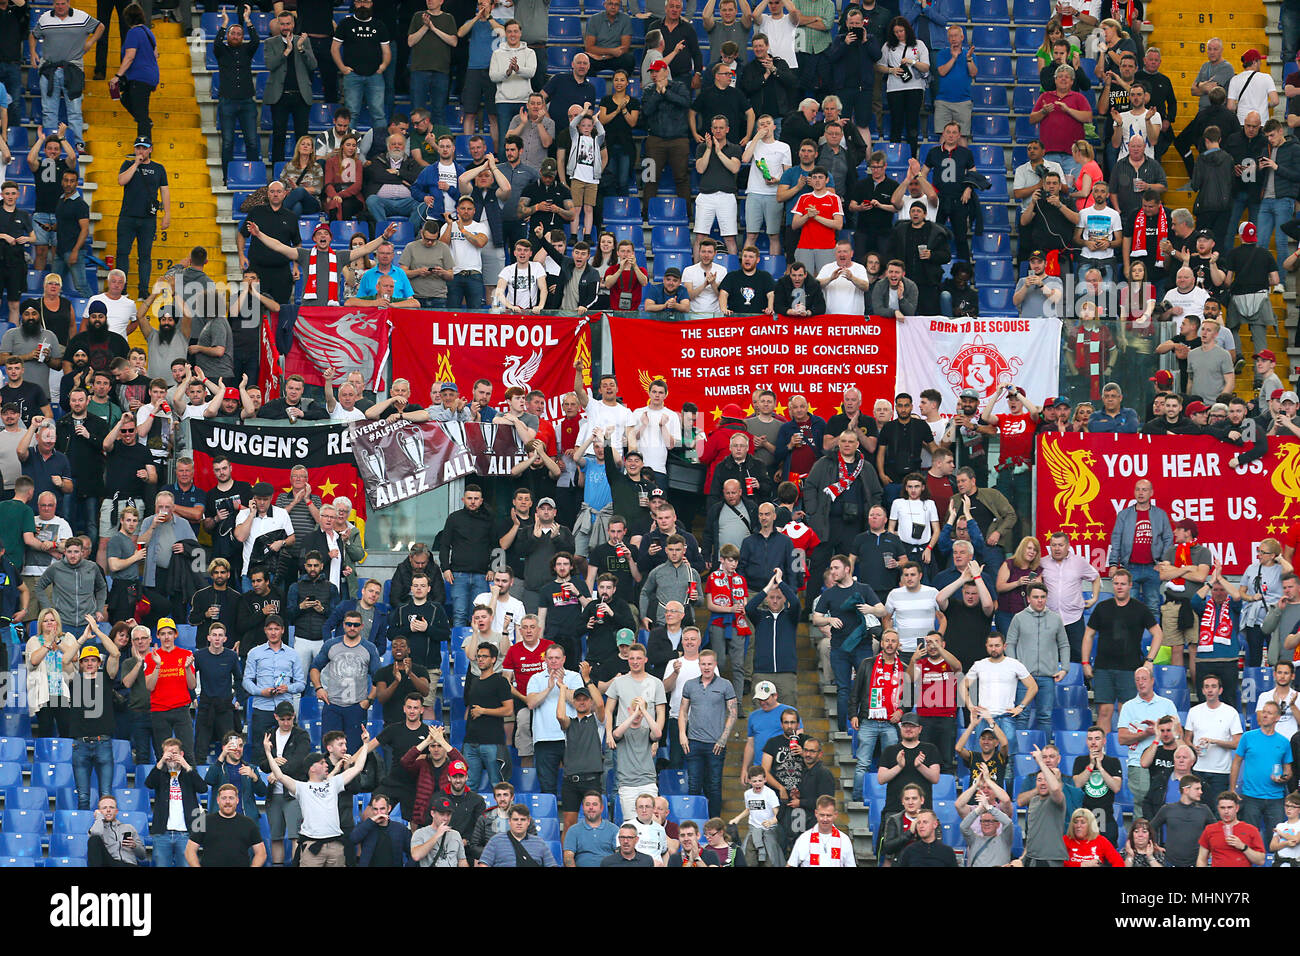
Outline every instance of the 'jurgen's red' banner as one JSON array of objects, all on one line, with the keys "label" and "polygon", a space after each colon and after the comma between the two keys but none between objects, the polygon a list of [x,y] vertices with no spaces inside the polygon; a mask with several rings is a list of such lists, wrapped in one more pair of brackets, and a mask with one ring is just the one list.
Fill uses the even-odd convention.
[{"label": "'jurgen's red' banner", "polygon": [[837,412],[844,390],[854,385],[863,392],[863,407],[869,411],[875,398],[893,399],[896,373],[896,326],[895,319],[846,315],[776,316],[755,315],[680,322],[609,316],[615,369],[620,378],[620,388],[630,408],[643,406],[651,381],[661,377],[670,383],[671,403],[676,409],[689,400],[697,405],[706,428],[721,418],[722,408],[733,402],[752,415],[751,398],[755,390],[772,389],[778,396],[778,413],[784,415],[789,396],[799,394],[807,398],[812,413],[827,419]]},{"label": "'jurgen's red' banner", "polygon": [[1073,546],[1100,570],[1104,569],[1117,514],[1133,502],[1134,485],[1141,479],[1151,480],[1154,490],[1153,502],[1168,513],[1172,523],[1188,518],[1197,524],[1199,542],[1210,548],[1226,574],[1240,574],[1253,561],[1255,545],[1266,536],[1285,540],[1300,523],[1300,442],[1272,438],[1266,457],[1235,470],[1227,462],[1244,449],[1206,436],[1156,436],[1073,433],[1061,436],[1040,436],[1037,466],[1037,534],[1043,543],[1058,530],[1070,535]]},{"label": "'jurgen's red' banner", "polygon": [[501,404],[503,388],[539,389],[547,395],[549,420],[561,419],[560,395],[573,389],[574,363],[580,360],[588,370],[591,362],[590,337],[587,317],[468,313],[392,309],[393,375],[410,381],[412,401],[426,405],[434,383],[456,382],[462,397],[468,399],[475,379],[485,378],[495,383],[493,401]]},{"label": "'jurgen's red' banner", "polygon": [[373,308],[305,307],[298,310],[294,327],[294,340],[285,360],[285,375],[300,374],[307,384],[321,386],[328,380],[336,389],[351,371],[360,371],[368,389],[383,392],[386,388],[383,372],[388,356],[390,330],[393,315],[405,316],[408,311]]}]

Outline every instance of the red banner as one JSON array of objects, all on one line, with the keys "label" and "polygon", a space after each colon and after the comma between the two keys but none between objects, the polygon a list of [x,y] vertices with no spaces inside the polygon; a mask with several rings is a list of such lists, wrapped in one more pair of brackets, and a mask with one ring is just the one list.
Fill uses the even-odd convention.
[{"label": "red banner", "polygon": [[261,355],[259,366],[259,380],[257,384],[261,392],[263,404],[280,397],[282,377],[280,354],[275,342],[275,332],[272,321],[269,317],[262,321],[259,344]]},{"label": "red banner", "polygon": [[1271,439],[1268,455],[1241,468],[1231,468],[1227,462],[1244,449],[1206,436],[1156,436],[1072,433],[1062,436],[1040,436],[1037,466],[1037,534],[1044,544],[1058,529],[1070,535],[1073,547],[1100,570],[1104,569],[1116,515],[1132,503],[1134,486],[1141,478],[1150,480],[1154,489],[1153,502],[1168,513],[1172,523],[1188,518],[1198,525],[1198,541],[1210,549],[1227,574],[1239,574],[1253,561],[1255,545],[1266,536],[1283,540],[1300,520],[1300,442]]},{"label": "red banner", "polygon": [[392,311],[393,378],[406,378],[410,382],[412,400],[425,406],[434,383],[456,382],[462,396],[468,397],[475,379],[485,378],[494,383],[493,403],[501,404],[503,389],[518,386],[526,390],[539,389],[548,396],[548,419],[561,419],[560,395],[572,390],[575,360],[591,368],[590,334],[586,317],[441,312],[405,309]]},{"label": "red banner", "polygon": [[777,316],[758,315],[676,323],[609,315],[615,368],[629,409],[643,405],[652,381],[663,377],[670,385],[672,406],[679,409],[684,401],[696,403],[706,428],[719,419],[723,407],[733,402],[752,415],[751,399],[755,390],[770,389],[778,395],[778,414],[786,415],[784,402],[797,393],[807,398],[811,413],[828,419],[838,411],[843,392],[853,385],[863,392],[863,407],[869,413],[875,398],[893,399],[896,373],[896,320],[847,315]]},{"label": "red banner", "polygon": [[286,357],[285,375],[300,374],[307,384],[321,386],[328,380],[336,389],[351,371],[359,371],[370,390],[386,391],[383,372],[388,355],[392,317],[397,314],[404,318],[409,311],[374,308],[305,307],[298,310],[294,328],[294,340]]}]

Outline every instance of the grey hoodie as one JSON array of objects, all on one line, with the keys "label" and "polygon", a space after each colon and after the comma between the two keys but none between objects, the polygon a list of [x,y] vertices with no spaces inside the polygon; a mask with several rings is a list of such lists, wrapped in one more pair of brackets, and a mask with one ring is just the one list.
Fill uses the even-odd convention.
[{"label": "grey hoodie", "polygon": [[1020,661],[1030,673],[1036,677],[1050,676],[1058,671],[1067,669],[1070,661],[1070,647],[1061,616],[1056,612],[1049,609],[1039,612],[1028,607],[1013,616],[1008,631],[1006,656]]},{"label": "grey hoodie", "polygon": [[[89,835],[101,838],[106,852],[113,859],[121,863],[138,865],[143,862],[145,855],[145,848],[140,836],[133,825],[117,818],[110,825],[101,819],[96,819],[89,829]],[[134,846],[132,850],[125,849],[122,845],[122,839],[129,833],[134,839]]]},{"label": "grey hoodie", "polygon": [[85,616],[103,610],[106,604],[108,591],[105,577],[98,565],[88,558],[84,558],[75,566],[69,564],[65,558],[51,564],[40,578],[35,589],[42,591],[52,584],[53,607],[59,614],[65,629],[75,629]]}]

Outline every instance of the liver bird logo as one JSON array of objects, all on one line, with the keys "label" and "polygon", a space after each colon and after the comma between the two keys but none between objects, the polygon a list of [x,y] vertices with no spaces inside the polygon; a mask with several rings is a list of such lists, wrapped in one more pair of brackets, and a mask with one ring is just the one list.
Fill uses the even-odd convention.
[{"label": "liver bird logo", "polygon": [[664,377],[650,372],[643,369],[638,369],[638,376],[639,382],[647,397],[649,394],[649,389],[654,382]]},{"label": "liver bird logo", "polygon": [[1092,469],[1096,459],[1086,448],[1066,453],[1056,441],[1044,441],[1042,448],[1043,457],[1058,491],[1052,504],[1062,519],[1062,528],[1078,527],[1078,522],[1074,520],[1076,510],[1081,512],[1089,527],[1103,524],[1091,516],[1090,505],[1100,492],[1100,483]]},{"label": "liver bird logo", "polygon": [[378,349],[376,330],[378,319],[376,315],[363,311],[346,313],[329,322],[323,321],[318,325],[311,322],[297,322],[294,331],[305,353],[316,366],[323,379],[337,386],[343,382],[350,371],[359,370],[367,381],[373,378]]},{"label": "liver bird logo", "polygon": [[1292,505],[1300,501],[1300,443],[1289,442],[1281,444],[1274,454],[1279,460],[1271,475],[1272,486],[1285,501],[1278,514],[1272,520],[1287,518]]},{"label": "liver bird logo", "polygon": [[542,353],[539,349],[534,351],[531,357],[525,362],[521,355],[508,355],[504,361],[505,370],[501,378],[506,388],[518,387],[528,391],[530,387],[530,382],[539,369],[542,359]]}]

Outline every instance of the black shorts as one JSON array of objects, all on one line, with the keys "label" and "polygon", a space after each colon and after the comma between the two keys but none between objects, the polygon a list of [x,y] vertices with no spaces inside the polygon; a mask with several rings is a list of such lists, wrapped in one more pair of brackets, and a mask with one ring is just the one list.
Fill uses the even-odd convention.
[{"label": "black shorts", "polygon": [[562,780],[560,808],[562,812],[575,813],[581,812],[582,797],[589,791],[603,792],[603,782],[605,774],[603,772],[590,774],[564,774]]},{"label": "black shorts", "polygon": [[0,282],[8,302],[16,303],[26,292],[27,278],[25,263],[19,262],[14,264],[6,264],[0,267]]},{"label": "black shorts", "polygon": [[467,69],[461,99],[461,110],[466,113],[478,113],[481,105],[483,110],[489,114],[495,111],[495,103],[496,85],[489,79],[489,71],[485,69]]}]

